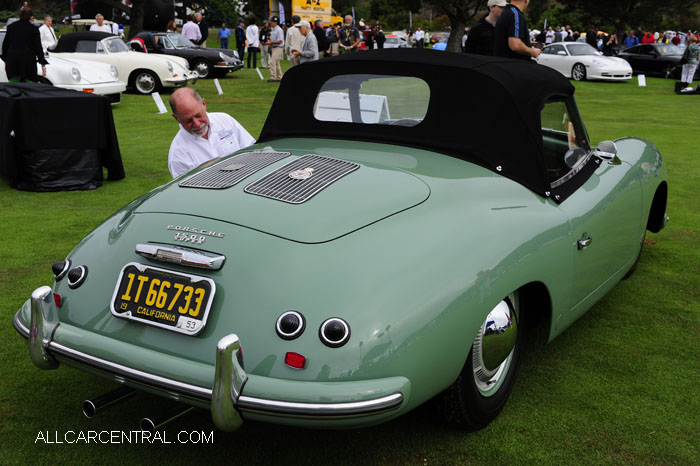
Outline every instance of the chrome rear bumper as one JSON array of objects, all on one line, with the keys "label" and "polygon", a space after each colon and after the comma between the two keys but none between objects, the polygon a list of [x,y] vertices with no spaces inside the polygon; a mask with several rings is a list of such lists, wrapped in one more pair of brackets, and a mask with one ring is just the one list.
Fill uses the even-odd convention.
[{"label": "chrome rear bumper", "polygon": [[[239,338],[234,333],[224,337],[217,343],[213,388],[204,387],[157,375],[79,351],[53,340],[53,335],[59,325],[51,287],[41,287],[34,292],[30,301],[31,311],[30,327],[24,324],[21,317],[22,308],[14,315],[13,324],[18,333],[29,340],[30,357],[36,366],[42,369],[52,369],[59,366],[58,358],[68,363],[74,362],[115,378],[124,384],[172,397],[179,397],[181,401],[199,405],[210,406],[214,423],[220,430],[231,431],[239,428],[243,420],[241,413],[278,417],[318,420],[371,417],[396,410],[402,406],[409,383],[405,378],[384,379],[388,381],[367,381],[343,382],[324,384],[324,388],[329,390],[327,399],[342,399],[346,394],[358,392],[358,384],[375,387],[364,391],[371,394],[365,399],[331,403],[290,401],[244,395],[247,384],[279,387],[279,392],[284,393],[287,384],[306,384],[311,388],[316,383],[280,380],[247,375],[244,369]],[[377,388],[378,382],[383,382],[382,389]],[[387,390],[386,386],[395,387]]]}]

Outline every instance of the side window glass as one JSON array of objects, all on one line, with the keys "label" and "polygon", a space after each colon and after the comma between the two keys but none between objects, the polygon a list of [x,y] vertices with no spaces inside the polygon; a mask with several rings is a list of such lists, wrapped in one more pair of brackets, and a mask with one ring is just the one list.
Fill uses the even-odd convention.
[{"label": "side window glass", "polygon": [[162,42],[163,45],[165,49],[172,49],[174,48],[172,44],[168,38],[164,36],[160,36],[159,38]]},{"label": "side window glass", "polygon": [[96,52],[98,53],[102,53],[102,54],[106,53],[104,48],[101,42],[96,42]]},{"label": "side window glass", "polygon": [[571,119],[569,110],[565,101],[554,101],[545,104],[541,116],[543,147],[549,182],[553,188],[562,184],[575,175],[585,163],[590,155],[582,144],[582,128],[577,127]]},{"label": "side window glass", "polygon": [[76,53],[96,53],[97,50],[95,45],[100,43],[93,41],[82,40],[77,42],[75,50]]}]

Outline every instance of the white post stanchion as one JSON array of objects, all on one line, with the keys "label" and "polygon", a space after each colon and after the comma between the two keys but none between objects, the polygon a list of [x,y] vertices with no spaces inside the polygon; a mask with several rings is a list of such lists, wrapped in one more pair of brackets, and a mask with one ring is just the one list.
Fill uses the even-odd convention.
[{"label": "white post stanchion", "polygon": [[154,92],[151,94],[153,99],[156,104],[159,111],[158,114],[163,114],[168,113],[166,108],[158,92]]},{"label": "white post stanchion", "polygon": [[639,75],[638,76],[638,86],[641,87],[646,87],[646,82],[645,75],[641,74]]},{"label": "white post stanchion", "polygon": [[262,74],[259,69],[260,68],[255,67],[257,68],[255,68],[261,80],[264,80],[264,78]]},{"label": "white post stanchion", "polygon": [[219,81],[218,79],[214,79],[214,83],[216,88],[218,92],[218,95],[223,95],[223,91]]}]

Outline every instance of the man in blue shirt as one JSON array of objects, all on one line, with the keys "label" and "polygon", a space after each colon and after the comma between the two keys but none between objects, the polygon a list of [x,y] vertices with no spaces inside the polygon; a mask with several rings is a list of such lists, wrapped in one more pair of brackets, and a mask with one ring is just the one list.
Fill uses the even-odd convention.
[{"label": "man in blue shirt", "polygon": [[497,56],[530,61],[533,58],[537,58],[542,51],[531,46],[528,29],[525,17],[523,13],[529,4],[531,0],[512,0],[499,17],[494,32],[494,55]]},{"label": "man in blue shirt", "polygon": [[231,35],[231,31],[226,27],[225,23],[222,23],[219,32],[220,47],[224,49],[228,49],[229,39]]},{"label": "man in blue shirt", "polygon": [[624,40],[623,43],[624,41],[625,48],[629,48],[639,44],[639,39],[635,34],[634,30],[630,30],[627,36]]}]

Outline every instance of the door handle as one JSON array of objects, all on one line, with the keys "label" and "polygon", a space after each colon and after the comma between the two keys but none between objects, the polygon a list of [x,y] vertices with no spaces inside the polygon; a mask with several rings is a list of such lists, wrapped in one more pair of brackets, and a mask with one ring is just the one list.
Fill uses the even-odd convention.
[{"label": "door handle", "polygon": [[581,239],[577,241],[577,246],[578,250],[581,250],[588,247],[591,244],[593,240],[591,236],[586,233],[584,233]]}]

